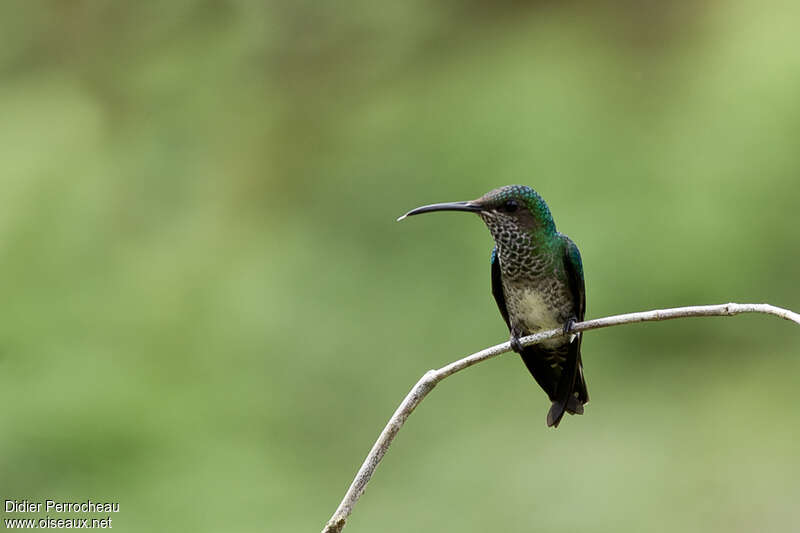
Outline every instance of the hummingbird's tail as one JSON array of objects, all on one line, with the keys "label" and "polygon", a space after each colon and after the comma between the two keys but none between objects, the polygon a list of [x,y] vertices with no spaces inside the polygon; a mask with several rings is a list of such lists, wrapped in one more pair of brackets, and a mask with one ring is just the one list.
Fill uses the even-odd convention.
[{"label": "hummingbird's tail", "polygon": [[557,427],[565,413],[576,414],[583,414],[583,405],[588,402],[589,398],[583,372],[580,351],[581,333],[573,341],[558,348],[547,348],[537,345],[525,347],[521,354],[522,359],[526,366],[553,403],[547,415],[547,426],[552,427]]},{"label": "hummingbird's tail", "polygon": [[557,427],[565,413],[581,415],[585,412],[583,405],[588,402],[588,393],[583,375],[582,365],[579,359],[573,390],[566,400],[554,400],[547,415],[547,427]]}]

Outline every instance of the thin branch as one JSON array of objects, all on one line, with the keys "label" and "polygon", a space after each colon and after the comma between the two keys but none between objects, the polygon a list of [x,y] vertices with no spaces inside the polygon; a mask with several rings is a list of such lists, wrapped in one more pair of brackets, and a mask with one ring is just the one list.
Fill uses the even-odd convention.
[{"label": "thin branch", "polygon": [[[455,361],[439,369],[428,371],[414,386],[391,417],[367,456],[339,506],[321,533],[338,533],[343,529],[345,522],[393,440],[409,416],[424,398],[440,381],[457,372],[511,350],[510,342],[504,342]],[[574,325],[573,332],[585,331],[632,323],[666,320],[689,317],[718,316],[730,316],[745,313],[760,313],[774,315],[796,323],[800,326],[800,314],[767,304],[743,304],[729,303],[719,305],[695,306],[656,310],[612,316],[581,322]],[[563,335],[562,329],[553,329],[519,339],[524,347]]]}]

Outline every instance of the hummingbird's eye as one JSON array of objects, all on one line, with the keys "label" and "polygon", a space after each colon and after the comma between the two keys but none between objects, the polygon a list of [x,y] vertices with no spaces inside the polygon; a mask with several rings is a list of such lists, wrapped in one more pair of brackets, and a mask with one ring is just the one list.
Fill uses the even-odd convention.
[{"label": "hummingbird's eye", "polygon": [[518,209],[518,205],[517,201],[513,199],[509,199],[503,204],[502,209],[503,211],[510,212],[514,212]]}]

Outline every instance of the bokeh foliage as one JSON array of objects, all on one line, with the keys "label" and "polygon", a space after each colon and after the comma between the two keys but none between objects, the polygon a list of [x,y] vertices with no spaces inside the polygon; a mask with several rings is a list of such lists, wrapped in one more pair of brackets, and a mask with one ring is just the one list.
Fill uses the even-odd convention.
[{"label": "bokeh foliage", "polygon": [[[589,317],[689,304],[763,301],[800,310],[798,199],[800,195],[800,6],[791,2],[722,1],[718,2],[275,2],[178,0],[167,2],[11,2],[0,5],[0,289],[0,496],[7,498],[120,501],[114,527],[126,531],[316,531],[327,521],[381,426],[422,372],[507,338],[489,291],[489,234],[473,216],[441,213],[395,224],[395,216],[426,202],[469,199],[504,183],[529,183],[548,200],[559,228],[578,242],[584,258]],[[571,417],[555,432],[543,425],[548,402],[515,356],[510,354],[457,375],[436,389],[401,433],[349,522],[347,531],[791,531],[800,528],[798,471],[800,340],[797,329],[772,317],[747,316],[628,326],[588,333],[583,345],[591,402],[584,417]]]}]

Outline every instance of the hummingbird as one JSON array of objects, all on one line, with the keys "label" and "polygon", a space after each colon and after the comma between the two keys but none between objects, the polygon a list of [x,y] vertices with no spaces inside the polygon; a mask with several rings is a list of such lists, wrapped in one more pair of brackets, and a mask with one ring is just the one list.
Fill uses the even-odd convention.
[{"label": "hummingbird", "polygon": [[[585,286],[581,256],[577,247],[569,237],[558,232],[549,208],[542,197],[533,188],[522,185],[510,185],[491,190],[476,200],[431,204],[414,209],[397,219],[402,220],[409,216],[438,211],[463,211],[477,214],[488,227],[495,244],[491,254],[491,283],[493,296],[510,333],[510,343],[552,403],[546,418],[547,427],[557,427],[565,413],[582,414],[589,399],[581,361],[582,332],[572,333],[573,324],[583,321],[585,313]],[[563,335],[534,345],[522,347],[519,338],[538,332],[562,327]]]}]

